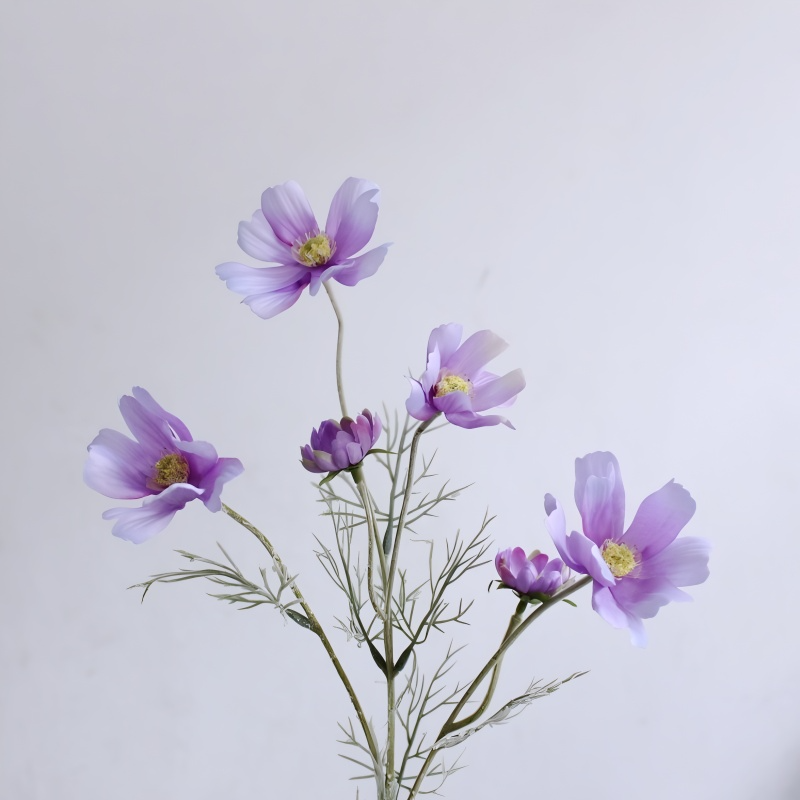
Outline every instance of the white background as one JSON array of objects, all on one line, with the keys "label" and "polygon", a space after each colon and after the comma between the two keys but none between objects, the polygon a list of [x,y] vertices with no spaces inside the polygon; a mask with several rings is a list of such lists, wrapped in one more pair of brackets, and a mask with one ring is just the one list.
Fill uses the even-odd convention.
[{"label": "white background", "polygon": [[[395,242],[376,277],[337,293],[347,319],[345,370],[350,407],[403,407],[408,371],[421,372],[429,329],[448,320],[499,332],[512,346],[494,365],[501,372],[522,366],[529,385],[509,414],[517,427],[434,433],[440,475],[476,485],[424,532],[441,542],[458,527],[471,532],[488,506],[496,546],[547,547],[541,501],[549,490],[571,508],[573,458],[600,448],[616,452],[626,483],[629,519],[640,499],[673,477],[691,490],[699,508],[686,533],[712,539],[711,579],[693,590],[694,604],[669,606],[647,624],[651,644],[641,651],[590,611],[588,595],[545,616],[508,657],[497,700],[521,693],[530,680],[592,671],[508,725],[474,736],[444,794],[452,799],[513,796],[739,800],[800,797],[796,575],[798,559],[798,354],[800,5],[794,2],[275,2],[50,2],[10,4],[2,26],[3,92],[3,522],[0,537],[0,795],[4,800],[301,797],[355,798],[356,788],[333,740],[351,708],[317,640],[268,609],[241,612],[206,597],[204,585],[156,587],[143,605],[128,585],[181,565],[175,547],[213,556],[217,539],[254,575],[265,554],[231,521],[193,504],[156,539],[139,547],[114,539],[99,514],[113,504],[81,483],[85,447],[101,427],[121,428],[116,399],[140,384],[224,455],[241,457],[247,472],[225,489],[224,500],[267,530],[330,631],[335,601],[311,552],[314,534],[331,540],[297,450],[320,420],[338,413],[333,378],[335,322],[324,295],[308,297],[273,321],[258,320],[213,274],[215,264],[238,259],[236,224],[253,212],[265,187],[296,178],[323,220],[334,189],[350,174],[379,183],[383,202],[374,243]],[[476,598],[457,674],[467,680],[491,653],[514,603],[508,594],[484,592],[494,570],[488,565],[463,591]],[[380,685],[369,657],[333,631],[333,641],[381,729]],[[412,562],[424,551],[408,542],[403,554]]]}]

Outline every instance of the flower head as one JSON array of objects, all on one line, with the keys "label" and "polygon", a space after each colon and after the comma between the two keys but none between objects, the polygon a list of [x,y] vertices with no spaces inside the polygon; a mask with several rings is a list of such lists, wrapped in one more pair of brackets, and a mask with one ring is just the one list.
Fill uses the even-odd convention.
[{"label": "flower head", "polygon": [[89,454],[84,469],[84,480],[89,486],[107,497],[118,499],[146,498],[140,506],[131,508],[113,508],[103,513],[103,518],[117,520],[112,530],[114,535],[135,543],[141,543],[163,530],[177,511],[198,497],[213,513],[221,509],[220,495],[224,484],[241,473],[243,468],[239,459],[219,458],[213,446],[208,443],[194,440],[182,421],[159,406],[146,390],[134,386],[131,396],[123,396],[120,401],[120,411],[136,442],[115,430],[103,429],[88,447]]},{"label": "flower head", "polygon": [[569,570],[560,559],[551,559],[546,555],[537,551],[526,557],[524,550],[519,547],[498,551],[495,560],[495,565],[503,585],[513,590],[520,596],[533,596],[540,600],[550,597],[565,583],[569,576]]},{"label": "flower head", "polygon": [[292,181],[265,190],[261,199],[261,208],[255,211],[250,221],[239,223],[238,245],[253,258],[279,266],[256,269],[233,261],[218,265],[216,272],[232,291],[245,296],[243,301],[260,317],[268,320],[293,305],[308,285],[310,294],[315,295],[324,281],[332,279],[350,287],[375,273],[385,257],[389,245],[385,244],[358,255],[354,255],[365,246],[373,234],[377,219],[379,188],[371,182],[351,177],[344,182],[333,198],[324,229],[320,229],[301,186]]},{"label": "flower head", "polygon": [[677,587],[701,584],[708,576],[709,543],[702,538],[676,537],[694,514],[696,505],[689,492],[672,480],[642,502],[627,530],[623,532],[624,522],[624,490],[617,460],[612,453],[596,452],[576,460],[575,500],[582,518],[583,533],[574,531],[567,536],[564,511],[550,494],[545,496],[546,524],[561,557],[570,568],[593,578],[593,609],[615,628],[629,628],[632,642],[640,647],[646,645],[646,636],[642,620],[656,616],[658,609],[671,601],[688,601],[692,598]]},{"label": "flower head", "polygon": [[501,377],[485,370],[484,366],[507,348],[507,343],[491,331],[485,330],[477,332],[461,343],[462,325],[450,323],[438,327],[432,331],[428,340],[426,370],[419,380],[411,379],[411,394],[406,403],[408,414],[424,422],[440,412],[453,424],[466,428],[503,424],[514,428],[505,417],[498,415],[481,415],[476,412],[510,405],[525,386],[525,381],[521,370],[517,369]]},{"label": "flower head", "polygon": [[382,433],[382,425],[378,416],[365,409],[354,419],[343,417],[340,422],[332,419],[326,420],[320,425],[319,430],[313,429],[310,438],[310,443],[301,447],[301,463],[308,471],[316,473],[333,472],[349,469],[359,464],[373,447]]}]

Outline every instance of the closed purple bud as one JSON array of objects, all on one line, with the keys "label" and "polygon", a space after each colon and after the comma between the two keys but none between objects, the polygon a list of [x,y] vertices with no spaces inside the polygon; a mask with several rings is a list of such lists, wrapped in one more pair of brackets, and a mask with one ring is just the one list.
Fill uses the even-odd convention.
[{"label": "closed purple bud", "polygon": [[379,417],[365,408],[355,419],[344,417],[338,422],[332,419],[326,420],[317,429],[313,429],[310,438],[310,443],[301,447],[301,463],[309,472],[324,473],[350,469],[358,465],[373,447],[381,435],[382,427]]},{"label": "closed purple bud", "polygon": [[498,552],[495,559],[495,566],[503,584],[520,595],[531,596],[551,596],[565,583],[569,576],[569,570],[561,559],[550,559],[545,555],[537,551],[527,557],[523,549],[518,546]]}]

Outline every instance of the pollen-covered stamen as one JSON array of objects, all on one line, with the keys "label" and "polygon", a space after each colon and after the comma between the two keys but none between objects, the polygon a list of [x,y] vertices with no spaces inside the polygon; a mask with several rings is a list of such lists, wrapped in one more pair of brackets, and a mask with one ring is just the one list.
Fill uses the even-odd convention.
[{"label": "pollen-covered stamen", "polygon": [[159,487],[165,488],[177,483],[186,483],[188,479],[190,471],[188,461],[180,454],[171,453],[162,457],[155,465],[155,474],[152,480],[153,484]]},{"label": "pollen-covered stamen", "polygon": [[330,259],[336,246],[326,234],[322,232],[305,240],[302,244],[298,243],[294,248],[297,259],[302,263],[310,267],[320,266],[326,264]]},{"label": "pollen-covered stamen", "polygon": [[471,394],[472,385],[470,381],[457,375],[449,375],[444,377],[436,384],[433,396],[440,397],[455,392],[460,392],[467,394]]},{"label": "pollen-covered stamen", "polygon": [[637,565],[635,554],[627,545],[607,541],[602,550],[602,555],[613,576],[617,578],[623,577],[629,574]]}]

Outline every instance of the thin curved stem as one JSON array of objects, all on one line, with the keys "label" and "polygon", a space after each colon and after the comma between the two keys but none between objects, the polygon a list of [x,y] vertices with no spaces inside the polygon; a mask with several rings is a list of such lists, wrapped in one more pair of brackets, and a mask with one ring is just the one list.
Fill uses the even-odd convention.
[{"label": "thin curved stem", "polygon": [[386,581],[386,562],[378,536],[373,506],[361,465],[352,473],[359,493],[366,517],[368,532],[367,585],[369,598],[372,606],[380,620],[384,621],[384,611],[381,607],[375,594],[373,572],[374,550],[377,546],[380,559],[382,582],[385,587]]},{"label": "thin curved stem", "polygon": [[[301,592],[295,581],[292,581],[290,588],[302,607],[314,633],[318,636],[330,658],[339,677],[344,685],[353,706],[366,739],[368,747],[373,758],[379,763],[380,758],[378,749],[368,722],[354,689],[322,627]],[[267,551],[275,564],[284,574],[288,574],[284,565],[273,545],[264,534],[251,523],[223,502],[222,507],[226,514],[255,536]]]},{"label": "thin curved stem", "polygon": [[336,379],[337,389],[341,410],[343,417],[348,416],[346,405],[342,376],[342,363],[343,333],[344,327],[343,322],[343,318],[329,281],[325,281],[323,284],[337,319],[338,326],[336,356]]},{"label": "thin curved stem", "polygon": [[[493,696],[498,682],[503,659],[503,653],[497,661],[492,671],[490,684],[484,697],[479,706],[473,713],[458,722],[459,728],[464,727],[478,720],[485,712]],[[524,613],[528,605],[526,602],[521,600],[518,604],[514,614],[510,619],[508,627],[501,641],[501,645],[507,639],[522,622]]]},{"label": "thin curved stem", "polygon": [[386,760],[386,787],[388,792],[394,781],[395,732],[396,728],[396,704],[395,687],[392,596],[394,576],[396,572],[400,538],[405,522],[414,480],[414,467],[419,440],[422,434],[438,415],[437,414],[419,425],[414,433],[410,447],[408,471],[401,510],[394,539],[391,546],[392,554],[385,583],[384,649],[387,672],[387,737]]},{"label": "thin curved stem", "polygon": [[[590,576],[585,576],[576,583],[545,601],[512,631],[504,639],[502,643],[470,685],[442,727],[436,739],[437,742],[447,735],[469,724],[463,720],[456,722],[457,717],[483,680],[499,663],[505,653],[533,622],[550,608],[593,581]],[[440,748],[433,745],[409,793],[407,800],[413,800],[417,795],[426,774],[435,755]]]}]

